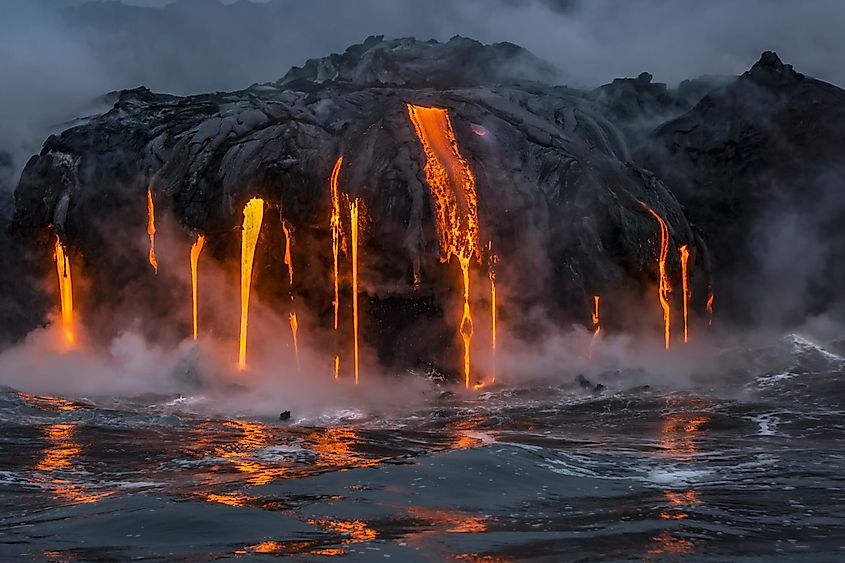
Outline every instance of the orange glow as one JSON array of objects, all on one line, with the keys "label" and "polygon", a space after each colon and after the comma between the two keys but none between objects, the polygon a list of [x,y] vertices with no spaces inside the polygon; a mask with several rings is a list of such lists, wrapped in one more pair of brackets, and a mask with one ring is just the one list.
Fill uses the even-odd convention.
[{"label": "orange glow", "polygon": [[346,543],[371,541],[377,538],[376,531],[368,527],[365,521],[357,520],[313,520],[307,520],[307,524],[318,526],[349,537],[351,541]]},{"label": "orange glow", "polygon": [[497,364],[496,360],[497,344],[497,313],[496,290],[496,276],[495,267],[498,261],[498,257],[492,253],[492,241],[488,241],[489,258],[488,269],[488,276],[490,280],[491,304],[491,348],[493,359],[493,375],[491,379],[491,383],[495,382],[497,373]]},{"label": "orange glow", "polygon": [[242,236],[241,271],[241,313],[239,347],[239,370],[246,370],[247,334],[248,314],[254,257],[255,251],[263,220],[264,202],[259,198],[253,198],[246,205],[243,212],[244,216]]},{"label": "orange glow", "polygon": [[338,330],[339,292],[338,256],[341,231],[339,187],[339,176],[343,161],[342,154],[337,160],[331,174],[330,183],[330,190],[332,209],[330,220],[330,225],[332,236],[333,268],[334,284],[334,299],[333,303],[334,311],[334,330]]},{"label": "orange glow", "polygon": [[670,346],[670,310],[669,294],[671,291],[671,286],[667,271],[666,264],[668,255],[669,241],[669,230],[663,218],[645,204],[641,205],[659,222],[661,237],[661,243],[658,261],[659,278],[658,293],[659,301],[663,311],[665,348],[668,350]]},{"label": "orange glow", "polygon": [[57,235],[55,245],[55,258],[58,277],[61,308],[63,333],[67,344],[72,347],[76,344],[76,339],[74,327],[73,298],[71,268],[69,260],[59,237]]},{"label": "orange glow", "polygon": [[350,205],[352,260],[353,303],[353,330],[354,352],[354,372],[355,384],[357,385],[359,381],[359,330],[358,307],[358,237],[359,203],[357,197]]},{"label": "orange glow", "polygon": [[284,262],[287,267],[289,274],[289,281],[291,288],[293,285],[293,279],[294,273],[292,261],[291,247],[292,245],[292,228],[288,226],[287,222],[283,220],[282,222],[282,226],[285,237],[285,249]]},{"label": "orange glow", "polygon": [[592,357],[596,340],[601,330],[600,321],[600,295],[594,295],[593,298],[594,305],[591,317],[592,322],[595,326],[593,336],[591,340],[589,353],[589,357]]},{"label": "orange glow", "polygon": [[459,263],[462,273],[464,303],[459,331],[463,344],[465,387],[470,388],[471,354],[471,341],[473,333],[473,324],[469,302],[470,291],[469,269],[470,261],[478,252],[478,220],[475,178],[469,165],[460,153],[450,118],[446,109],[407,104],[409,116],[426,156],[424,171],[433,200],[438,229],[441,261],[449,261],[454,255]]},{"label": "orange glow", "polygon": [[200,234],[197,238],[196,242],[192,245],[190,253],[192,289],[192,309],[193,331],[193,339],[196,341],[198,337],[198,260],[203,248],[205,241],[205,236]]},{"label": "orange glow", "polygon": [[684,343],[688,342],[688,304],[690,296],[688,276],[688,268],[689,252],[688,245],[685,244],[680,247],[680,256],[682,271],[683,312],[684,324]]},{"label": "orange glow", "polygon": [[64,478],[62,472],[70,471],[74,469],[77,456],[83,451],[81,445],[73,440],[73,435],[78,427],[74,424],[62,423],[56,423],[43,427],[42,432],[49,445],[44,451],[44,455],[34,467],[38,471],[53,474],[47,481],[50,489],[56,497],[72,504],[86,504],[96,502],[112,494],[108,491],[94,492],[73,483]]},{"label": "orange glow", "polygon": [[301,369],[299,356],[298,345],[297,333],[298,329],[298,325],[297,316],[295,312],[291,312],[289,315],[289,322],[291,330],[292,335],[296,361],[298,372]]},{"label": "orange glow", "polygon": [[712,325],[713,315],[714,298],[714,294],[711,287],[706,304],[706,308],[708,313],[709,319],[709,325]]},{"label": "orange glow", "polygon": [[158,265],[155,252],[155,235],[156,231],[155,224],[155,217],[154,204],[150,187],[148,187],[147,194],[147,208],[148,214],[147,231],[150,241],[149,262],[153,267],[156,274],[158,273]]},{"label": "orange glow", "polygon": [[340,359],[338,355],[335,356],[334,367],[334,378],[337,379],[339,378],[339,367]]}]

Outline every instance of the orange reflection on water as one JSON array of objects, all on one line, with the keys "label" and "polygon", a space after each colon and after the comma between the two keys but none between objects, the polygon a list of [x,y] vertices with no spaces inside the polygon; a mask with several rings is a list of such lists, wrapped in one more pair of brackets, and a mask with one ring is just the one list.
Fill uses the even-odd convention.
[{"label": "orange reflection on water", "polygon": [[347,551],[340,548],[322,547],[321,542],[310,540],[308,541],[267,541],[246,547],[242,550],[235,551],[234,554],[238,556],[250,553],[255,553],[265,555],[274,555],[278,556],[287,555],[298,555],[337,556],[347,555]]},{"label": "orange reflection on water", "polygon": [[72,439],[77,427],[75,424],[59,423],[45,426],[42,430],[45,439],[50,445],[44,451],[43,456],[35,466],[35,470],[52,474],[46,481],[37,480],[41,482],[45,482],[52,493],[59,499],[75,504],[83,504],[96,502],[112,494],[111,492],[93,492],[62,477],[62,472],[72,471],[76,466],[76,459],[82,450],[81,445]]},{"label": "orange reflection on water", "polygon": [[30,406],[46,412],[64,412],[76,410],[83,408],[82,406],[68,400],[53,397],[39,396],[19,391],[16,395]]},{"label": "orange reflection on water", "polygon": [[693,552],[694,545],[691,541],[673,536],[667,529],[651,538],[653,545],[648,551],[649,554],[665,554],[680,555],[689,554]]},{"label": "orange reflection on water", "polygon": [[366,522],[359,520],[339,520],[325,519],[323,520],[307,520],[308,524],[321,527],[329,530],[349,537],[350,539],[342,543],[352,543],[370,541],[374,540],[378,537],[376,531],[368,527]]}]

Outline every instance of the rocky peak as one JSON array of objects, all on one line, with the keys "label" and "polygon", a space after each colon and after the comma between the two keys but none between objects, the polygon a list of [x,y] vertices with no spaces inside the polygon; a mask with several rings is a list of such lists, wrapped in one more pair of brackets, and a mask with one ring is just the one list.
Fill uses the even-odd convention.
[{"label": "rocky peak", "polygon": [[292,68],[277,84],[286,88],[307,91],[319,89],[328,84],[360,87],[386,85],[417,88],[422,87],[453,88],[531,81],[553,83],[558,73],[551,65],[541,60],[525,49],[510,43],[498,43],[487,45],[468,38],[457,36],[444,43],[435,40],[421,41],[411,38],[386,40],[381,36],[370,36],[363,43],[351,46],[342,54],[333,54],[323,58],[308,60],[304,66]]},{"label": "rocky peak", "polygon": [[803,79],[804,75],[795,71],[791,65],[783,63],[775,52],[771,51],[767,51],[762,54],[760,59],[743,76],[749,78],[759,84],[767,86],[776,86],[785,85],[797,82]]}]

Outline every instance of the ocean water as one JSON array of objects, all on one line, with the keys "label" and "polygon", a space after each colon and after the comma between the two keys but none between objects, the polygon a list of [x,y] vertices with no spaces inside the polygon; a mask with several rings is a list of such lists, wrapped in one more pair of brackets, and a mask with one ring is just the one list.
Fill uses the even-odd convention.
[{"label": "ocean water", "polygon": [[[418,409],[391,416],[338,411],[311,420],[212,415],[200,398],[191,395],[82,398],[40,396],[0,387],[0,561],[160,561],[291,560],[408,561],[845,561],[845,362],[835,351],[791,334],[775,346],[782,360],[777,370],[751,368],[682,389],[655,385],[626,386],[625,373],[606,378],[604,390],[583,382],[493,387],[470,397],[444,388]],[[760,351],[738,351],[756,360]]]}]

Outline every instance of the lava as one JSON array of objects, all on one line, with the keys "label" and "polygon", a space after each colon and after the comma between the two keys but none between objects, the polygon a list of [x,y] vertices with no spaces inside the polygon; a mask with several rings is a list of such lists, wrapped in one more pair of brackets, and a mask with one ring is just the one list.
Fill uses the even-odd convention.
[{"label": "lava", "polygon": [[255,250],[263,221],[264,201],[259,198],[253,198],[246,205],[243,212],[244,216],[242,236],[241,269],[241,314],[239,344],[239,370],[246,370],[247,333],[248,311]]},{"label": "lava", "polygon": [[708,298],[706,304],[706,309],[708,313],[709,319],[708,323],[712,326],[713,314],[714,298],[714,294],[712,288],[710,288]]},{"label": "lava", "polygon": [[289,322],[291,330],[295,354],[297,369],[299,372],[301,369],[299,355],[297,334],[298,328],[298,323],[297,316],[295,312],[291,312],[289,315]]},{"label": "lava", "polygon": [[688,245],[684,244],[679,248],[682,273],[683,312],[684,326],[684,342],[688,343],[688,305],[690,296],[688,274],[688,270],[689,250]]},{"label": "lava", "polygon": [[76,341],[74,327],[73,298],[71,268],[69,260],[59,237],[57,235],[55,245],[55,258],[58,277],[62,319],[62,326],[65,339],[68,345],[73,346]]},{"label": "lava", "polygon": [[293,269],[291,249],[292,245],[292,227],[290,227],[286,221],[282,220],[282,227],[285,237],[285,249],[284,262],[287,267],[289,275],[289,283],[292,289],[293,283],[294,269]]},{"label": "lava", "polygon": [[478,225],[477,196],[474,175],[467,162],[460,153],[447,109],[407,104],[408,114],[426,156],[424,172],[432,197],[437,221],[441,261],[446,262],[454,255],[459,262],[462,274],[464,303],[459,332],[463,342],[463,366],[466,389],[470,387],[471,356],[471,341],[473,333],[473,322],[469,303],[470,291],[469,265],[471,260],[478,252]]},{"label": "lava", "polygon": [[147,194],[147,208],[148,214],[147,231],[150,241],[150,248],[148,258],[156,274],[158,273],[158,265],[155,252],[155,235],[156,231],[155,224],[155,215],[154,204],[150,187],[148,187]]},{"label": "lava", "polygon": [[341,230],[340,209],[339,176],[343,161],[343,156],[341,155],[336,162],[330,177],[330,191],[332,207],[330,222],[332,237],[333,267],[334,285],[334,299],[333,303],[334,311],[334,330],[338,329],[339,294],[338,255]]},{"label": "lava", "polygon": [[658,261],[659,278],[658,295],[660,304],[663,311],[665,347],[668,350],[670,346],[670,304],[668,295],[671,291],[671,287],[666,266],[669,244],[669,232],[668,227],[662,217],[644,203],[640,203],[658,222],[660,227],[661,241],[660,251]]},{"label": "lava", "polygon": [[594,305],[591,317],[592,322],[595,327],[592,339],[590,345],[589,356],[591,359],[594,350],[595,342],[601,330],[600,319],[600,295],[594,295],[593,298]]},{"label": "lava", "polygon": [[498,257],[492,252],[492,241],[488,241],[488,251],[489,255],[488,262],[488,276],[490,280],[491,310],[491,349],[493,360],[493,374],[491,382],[495,382],[497,369],[496,362],[497,340],[497,312],[496,289],[496,276],[495,267],[498,261]]},{"label": "lava", "polygon": [[196,341],[198,337],[198,260],[204,246],[205,240],[205,235],[199,234],[196,241],[192,246],[190,253],[192,288],[192,310],[193,332],[193,339]]},{"label": "lava", "polygon": [[358,308],[358,237],[359,203],[356,198],[350,205],[351,237],[352,253],[353,313],[354,370],[355,383],[357,386],[359,379],[359,331]]}]

